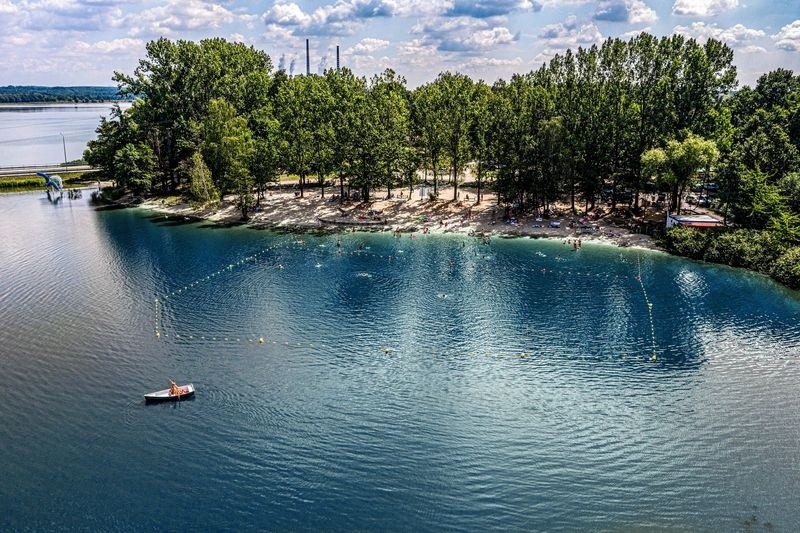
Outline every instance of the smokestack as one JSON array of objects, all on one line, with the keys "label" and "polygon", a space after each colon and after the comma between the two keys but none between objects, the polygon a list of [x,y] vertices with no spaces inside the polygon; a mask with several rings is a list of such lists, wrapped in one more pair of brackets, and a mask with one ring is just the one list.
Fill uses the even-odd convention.
[{"label": "smokestack", "polygon": [[310,60],[309,43],[309,39],[306,39],[306,49],[307,69],[307,76],[310,76]]},{"label": "smokestack", "polygon": [[337,44],[336,49],[336,69],[338,73],[340,69],[340,62],[339,47]]}]

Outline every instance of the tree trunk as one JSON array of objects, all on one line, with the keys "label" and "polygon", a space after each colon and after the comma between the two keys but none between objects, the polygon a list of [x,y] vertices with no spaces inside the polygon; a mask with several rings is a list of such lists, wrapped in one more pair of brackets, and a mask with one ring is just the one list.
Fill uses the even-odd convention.
[{"label": "tree trunk", "polygon": [[305,174],[301,173],[299,177],[300,193],[300,198],[304,197],[304,190]]},{"label": "tree trunk", "polygon": [[458,200],[458,192],[457,165],[454,164],[453,173],[453,177],[454,195],[453,200],[456,201]]},{"label": "tree trunk", "polygon": [[482,191],[481,187],[482,171],[482,161],[480,160],[479,159],[478,164],[477,181],[478,185],[477,192],[477,200],[476,205],[479,205],[481,201],[481,197]]},{"label": "tree trunk", "polygon": [[576,213],[575,200],[575,182],[574,177],[570,176],[570,190],[571,206],[571,210],[573,214]]}]

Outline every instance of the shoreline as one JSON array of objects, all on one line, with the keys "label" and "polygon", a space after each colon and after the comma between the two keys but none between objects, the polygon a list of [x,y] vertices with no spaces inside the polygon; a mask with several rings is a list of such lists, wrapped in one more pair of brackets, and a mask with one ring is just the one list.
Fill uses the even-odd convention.
[{"label": "shoreline", "polygon": [[[196,208],[177,197],[154,197],[139,201],[130,195],[115,202],[120,205],[135,206],[169,216],[203,220],[229,226],[241,225],[287,232],[321,231],[330,233],[359,231],[368,232],[390,232],[406,234],[459,234],[479,237],[518,238],[524,237],[560,240],[573,239],[588,242],[663,251],[652,237],[611,222],[610,217],[573,215],[562,208],[560,216],[548,219],[533,215],[521,217],[513,222],[503,222],[504,209],[497,205],[494,194],[484,194],[481,204],[474,204],[475,193],[469,189],[460,191],[461,200],[431,200],[409,197],[408,190],[398,192],[391,198],[378,198],[369,202],[346,202],[341,205],[333,194],[322,197],[318,189],[309,189],[302,199],[293,192],[275,191],[269,193],[247,221],[242,221],[232,197],[224,199],[217,208]],[[580,224],[597,226],[595,233],[579,233],[578,228]],[[439,197],[453,198],[452,188],[443,188]],[[558,220],[560,227],[549,227],[550,220]]]}]

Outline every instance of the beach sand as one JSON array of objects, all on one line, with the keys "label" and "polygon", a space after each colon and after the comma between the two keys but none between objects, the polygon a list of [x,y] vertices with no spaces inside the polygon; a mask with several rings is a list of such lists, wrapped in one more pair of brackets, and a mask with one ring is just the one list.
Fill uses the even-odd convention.
[{"label": "beach sand", "polygon": [[[583,241],[600,241],[618,245],[658,249],[652,237],[638,233],[599,212],[591,213],[589,217],[574,215],[563,205],[558,209],[564,216],[541,219],[534,215],[522,217],[511,224],[504,220],[505,209],[497,204],[496,195],[485,193],[480,204],[475,204],[476,190],[460,188],[459,200],[453,201],[453,188],[442,187],[437,201],[421,198],[418,189],[409,197],[409,190],[394,189],[392,198],[387,199],[385,190],[375,194],[369,203],[352,201],[343,204],[331,199],[338,192],[338,188],[328,188],[324,199],[318,189],[308,189],[301,199],[293,191],[275,190],[267,194],[258,210],[251,212],[247,224],[278,229],[302,231],[327,229],[332,230],[395,231],[406,233],[456,233],[491,236],[512,236],[563,239],[579,238]],[[198,209],[177,199],[153,198],[140,203],[140,207],[173,216],[199,218],[224,224],[239,224],[241,217],[232,197],[227,197],[216,209]],[[596,223],[598,229],[594,234],[578,233],[577,226]],[[550,220],[559,220],[560,228],[549,227]]]}]

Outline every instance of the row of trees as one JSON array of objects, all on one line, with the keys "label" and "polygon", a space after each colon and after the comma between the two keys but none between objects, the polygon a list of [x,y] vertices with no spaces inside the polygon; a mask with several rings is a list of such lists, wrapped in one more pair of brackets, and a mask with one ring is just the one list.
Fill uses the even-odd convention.
[{"label": "row of trees", "polygon": [[635,208],[640,191],[659,185],[670,192],[673,209],[696,170],[713,167],[724,192],[725,205],[737,222],[755,227],[790,223],[800,208],[798,177],[800,82],[791,72],[780,70],[763,76],[755,87],[734,91],[737,83],[732,50],[713,38],[702,45],[678,35],[659,39],[645,33],[628,41],[610,39],[598,46],[558,55],[540,69],[489,85],[457,73],[442,72],[435,80],[410,91],[403,78],[389,70],[367,81],[347,69],[326,71],[324,75],[289,78],[284,71],[273,72],[270,59],[263,51],[218,39],[195,42],[160,40],[148,43],[146,56],[132,75],[114,74],[121,95],[138,97],[129,109],[100,124],[97,140],[90,143],[84,158],[121,185],[140,191],[185,189],[200,203],[234,192],[245,218],[268,184],[284,172],[298,175],[301,195],[311,179],[322,185],[334,177],[342,194],[346,183],[368,199],[376,190],[413,185],[422,171],[432,181],[435,196],[443,179],[454,185],[454,199],[466,166],[471,166],[480,191],[488,178],[502,200],[526,208],[546,208],[557,199],[567,199],[574,210],[591,208],[603,187],[629,188]]},{"label": "row of trees", "polygon": [[30,103],[53,102],[67,102],[74,103],[111,101],[121,99],[115,87],[90,86],[56,87],[34,86],[1,86],[0,91],[0,103]]}]

